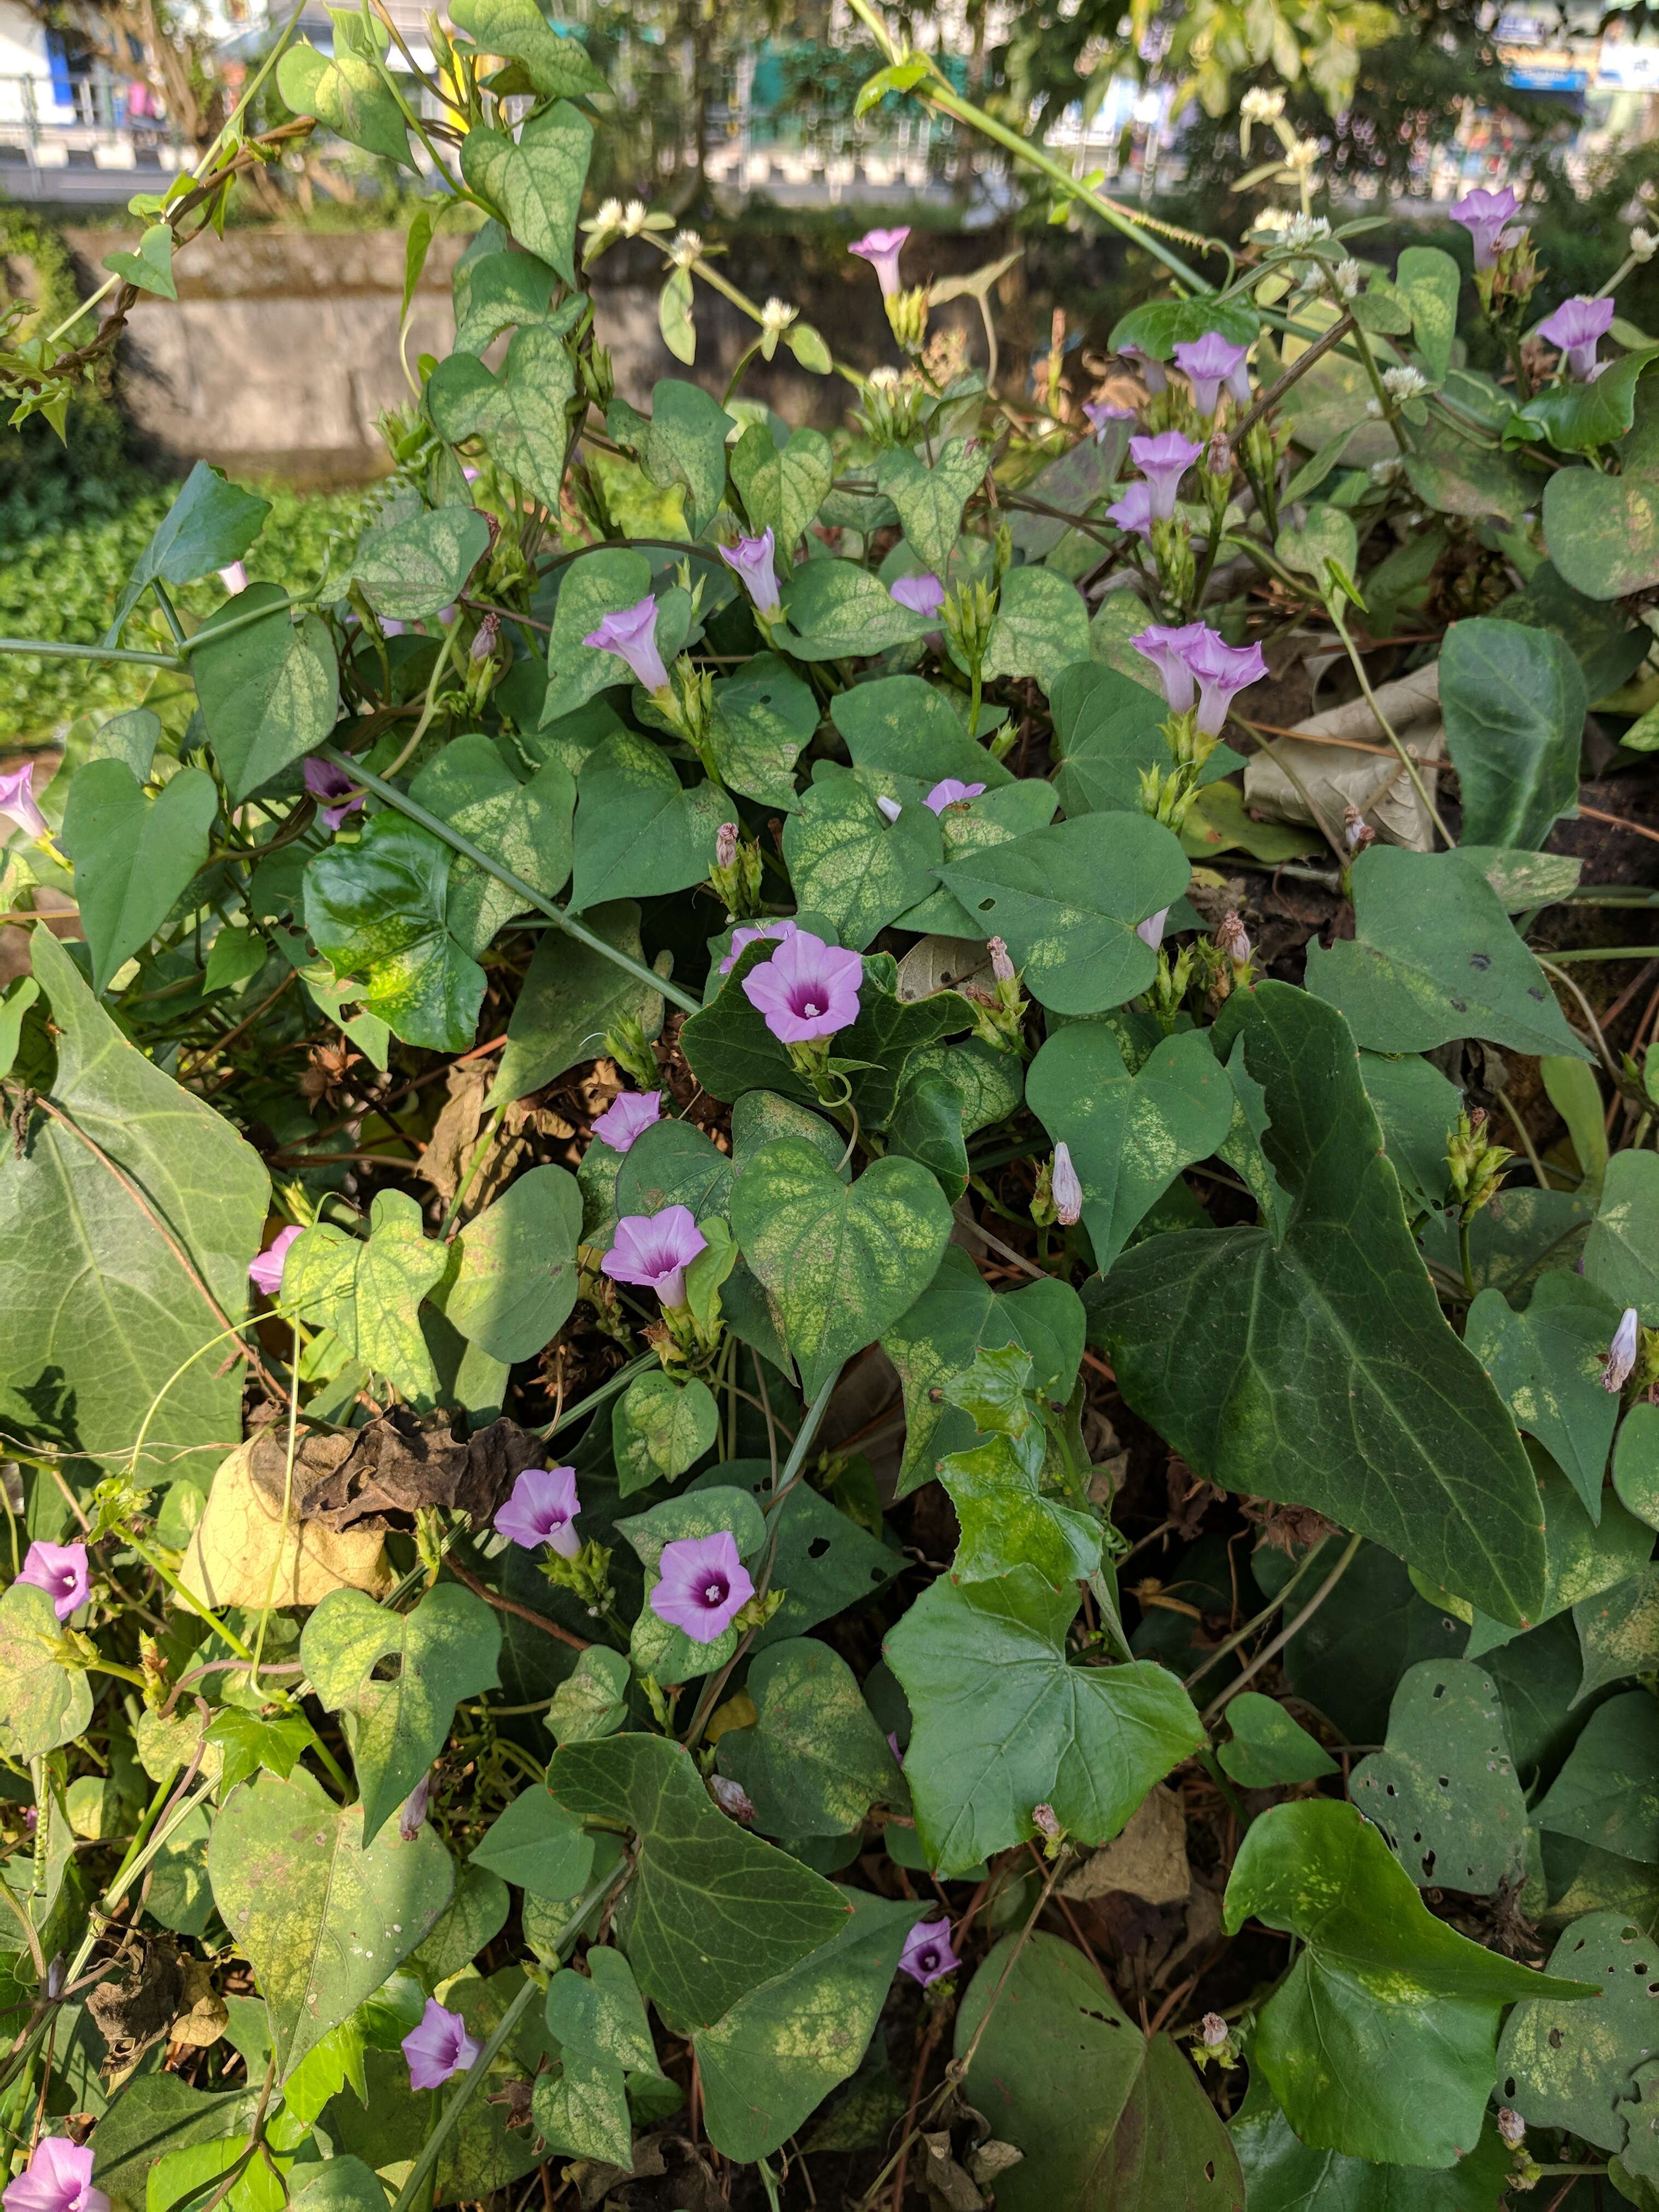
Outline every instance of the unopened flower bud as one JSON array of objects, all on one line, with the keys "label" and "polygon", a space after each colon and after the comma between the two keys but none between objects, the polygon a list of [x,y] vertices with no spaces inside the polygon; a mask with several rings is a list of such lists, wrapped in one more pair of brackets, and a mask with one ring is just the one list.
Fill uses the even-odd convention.
[{"label": "unopened flower bud", "polygon": [[1358,808],[1349,804],[1345,809],[1343,821],[1343,841],[1350,855],[1357,855],[1368,848],[1376,840],[1376,831],[1366,821]]},{"label": "unopened flower bud", "polygon": [[1612,1340],[1601,1376],[1602,1387],[1610,1393],[1620,1391],[1634,1370],[1638,1346],[1638,1312],[1635,1307],[1626,1308]]},{"label": "unopened flower bud", "polygon": [[994,979],[1000,982],[1016,981],[1017,972],[1004,940],[999,937],[994,937],[988,945]]},{"label": "unopened flower bud", "polygon": [[1511,2148],[1518,2148],[1524,2139],[1527,2126],[1521,2115],[1513,2109],[1506,2106],[1500,2108],[1497,2116],[1497,2124],[1501,2139],[1506,2146]]},{"label": "unopened flower bud", "polygon": [[1052,1196],[1058,1220],[1064,1225],[1073,1225],[1079,1219],[1083,1200],[1082,1188],[1066,1142],[1060,1141],[1055,1147],[1052,1174]]},{"label": "unopened flower bud", "polygon": [[1216,930],[1215,940],[1218,949],[1236,966],[1248,963],[1251,956],[1251,942],[1237,913],[1229,913],[1222,920]]},{"label": "unopened flower bud", "polygon": [[878,796],[875,802],[878,808],[888,823],[892,823],[897,821],[902,811],[901,804],[885,794]]},{"label": "unopened flower bud", "polygon": [[1339,264],[1334,274],[1334,280],[1337,289],[1343,299],[1352,301],[1357,296],[1362,283],[1363,274],[1359,262],[1349,257]]},{"label": "unopened flower bud", "polygon": [[485,615],[480,623],[469,650],[469,659],[476,665],[493,658],[497,647],[500,625],[499,617],[493,612]]},{"label": "unopened flower bud", "polygon": [[729,1817],[746,1826],[755,1818],[755,1807],[747,1794],[738,1784],[715,1771],[708,1777],[708,1788],[714,1801]]},{"label": "unopened flower bud", "polygon": [[1631,231],[1628,245],[1629,255],[1637,261],[1644,263],[1651,259],[1659,248],[1659,236],[1639,226]]},{"label": "unopened flower bud", "polygon": [[1218,2049],[1227,2041],[1230,2032],[1226,2022],[1219,2014],[1212,2012],[1205,2014],[1200,2025],[1200,2036],[1206,2049]]},{"label": "unopened flower bud", "polygon": [[431,1777],[429,1770],[420,1780],[404,1803],[399,1814],[398,1831],[401,1841],[407,1844],[415,1841],[426,1819],[431,1785]]},{"label": "unopened flower bud", "polygon": [[716,842],[716,866],[726,870],[734,865],[737,857],[738,829],[735,823],[726,822],[718,826]]},{"label": "unopened flower bud", "polygon": [[1039,1832],[1049,1843],[1057,1844],[1063,1838],[1066,1832],[1052,1806],[1045,1802],[1034,1807],[1032,1814],[1033,1821]]}]

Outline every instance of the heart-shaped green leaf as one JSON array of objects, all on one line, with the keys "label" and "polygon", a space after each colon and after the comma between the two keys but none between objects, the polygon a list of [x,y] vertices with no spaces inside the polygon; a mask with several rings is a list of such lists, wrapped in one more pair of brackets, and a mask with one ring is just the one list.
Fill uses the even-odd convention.
[{"label": "heart-shaped green leaf", "polygon": [[806,1638],[776,1642],[754,1659],[746,1684],[757,1716],[752,1726],[726,1730],[719,1742],[719,1769],[741,1786],[754,1804],[758,1828],[773,1837],[840,1836],[859,1829],[872,1804],[908,1802],[902,1775],[848,1663],[825,1645]]},{"label": "heart-shaped green leaf", "polygon": [[568,100],[607,91],[606,81],[577,40],[555,33],[534,0],[458,0],[450,12],[453,21],[487,53],[513,56],[523,64],[533,90],[545,97]]},{"label": "heart-shaped green leaf", "polygon": [[640,1375],[616,1402],[611,1417],[612,1445],[622,1497],[684,1473],[715,1442],[719,1424],[717,1405],[707,1384],[696,1377],[682,1382],[660,1371]]},{"label": "heart-shaped green leaf", "polygon": [[453,603],[489,546],[489,526],[482,512],[470,506],[452,506],[423,512],[406,519],[372,527],[360,539],[351,575],[378,613],[404,623],[423,621]]},{"label": "heart-shaped green leaf", "polygon": [[592,148],[592,127],[586,115],[562,98],[526,124],[515,139],[488,126],[475,124],[461,143],[461,168],[467,185],[498,207],[514,240],[528,252],[552,266],[568,284],[576,284],[574,260],[574,230]]},{"label": "heart-shaped green leaf", "polygon": [[65,1633],[49,1593],[29,1583],[14,1581],[0,1596],[0,1740],[11,1757],[25,1762],[40,1757],[80,1735],[92,1719],[93,1698],[89,1678],[82,1668],[66,1666],[57,1655]]},{"label": "heart-shaped green leaf", "polygon": [[208,857],[210,829],[218,811],[218,796],[211,777],[200,769],[182,768],[153,799],[144,792],[125,762],[107,757],[85,764],[71,782],[63,826],[63,845],[75,862],[76,895],[83,927],[94,955],[94,988],[101,994],[123,962],[147,944]]},{"label": "heart-shaped green leaf", "polygon": [[581,1226],[581,1196],[574,1177],[562,1167],[545,1164],[519,1176],[502,1194],[469,1222],[457,1242],[458,1261],[433,1301],[455,1328],[495,1358],[508,1363],[533,1358],[552,1341],[574,1307],[578,1289],[576,1249]]},{"label": "heart-shaped green leaf", "polygon": [[[257,583],[204,620],[192,641],[191,669],[210,739],[235,802],[246,799],[295,761],[326,742],[333,732],[338,705],[338,665],[327,629],[314,614],[293,619],[279,586]],[[240,623],[264,605],[272,609],[267,619],[248,624],[220,641],[216,630],[231,621]]]},{"label": "heart-shaped green leaf", "polygon": [[451,860],[449,848],[403,815],[389,810],[371,818],[361,839],[352,848],[332,844],[309,864],[305,877],[306,924],[310,936],[338,978],[356,983],[364,1003],[408,1042],[455,1054],[472,1044],[485,981],[483,972],[449,931],[447,917]]},{"label": "heart-shaped green leaf", "polygon": [[821,763],[784,829],[784,854],[800,908],[830,923],[841,943],[862,950],[886,925],[927,895],[944,853],[939,822],[927,808],[919,805],[903,808],[897,820],[890,822],[855,775],[833,763]]},{"label": "heart-shaped green leaf", "polygon": [[498,374],[493,374],[474,354],[456,350],[437,366],[427,384],[428,404],[440,435],[453,446],[475,435],[482,437],[502,471],[550,505],[557,502],[567,432],[567,407],[575,394],[574,372],[564,343],[549,328],[533,325],[515,333]]},{"label": "heart-shaped green leaf", "polygon": [[1462,836],[1465,843],[1534,849],[1541,846],[1559,817],[1575,810],[1587,693],[1577,660],[1565,641],[1551,631],[1492,617],[1455,623],[1446,633],[1440,656],[1440,698],[1449,752],[1458,771],[1463,809]]},{"label": "heart-shaped green leaf", "polygon": [[706,780],[684,787],[665,754],[648,738],[625,731],[605,741],[586,761],[578,779],[574,870],[570,907],[581,914],[596,905],[684,889],[704,877],[714,864],[718,830],[729,809],[725,794]]},{"label": "heart-shaped green leaf", "polygon": [[387,78],[368,57],[337,36],[335,53],[329,58],[306,44],[290,47],[277,61],[277,85],[285,103],[298,115],[312,115],[349,143],[402,166],[412,167],[404,118]]},{"label": "heart-shaped green leaf", "polygon": [[1518,1887],[1526,1869],[1527,1810],[1508,1744],[1499,1692],[1489,1674],[1469,1662],[1426,1662],[1410,1668],[1395,1692],[1385,1749],[1356,1765],[1350,1780],[1351,1799],[1378,1829],[1416,1886],[1492,1896],[1504,1883]]},{"label": "heart-shaped green leaf", "polygon": [[755,535],[772,529],[780,568],[785,571],[793,550],[830,489],[835,468],[829,441],[817,429],[801,426],[789,432],[785,443],[778,445],[769,425],[751,422],[730,453],[730,471]]}]

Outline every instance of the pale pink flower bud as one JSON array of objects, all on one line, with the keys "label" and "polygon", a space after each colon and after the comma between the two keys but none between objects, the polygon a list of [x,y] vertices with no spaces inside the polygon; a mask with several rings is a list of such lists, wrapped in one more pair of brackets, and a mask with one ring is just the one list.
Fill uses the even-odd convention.
[{"label": "pale pink flower bud", "polygon": [[1497,2118],[1499,2135],[1505,2145],[1513,2149],[1520,2147],[1525,2137],[1526,2124],[1521,2115],[1512,2108],[1505,2106],[1499,2109]]},{"label": "pale pink flower bud", "polygon": [[1218,2049],[1227,2042],[1229,2033],[1227,2023],[1220,2015],[1212,2012],[1205,2014],[1200,2025],[1200,2035],[1206,2049]]},{"label": "pale pink flower bud", "polygon": [[1017,980],[1017,972],[1004,939],[994,936],[988,944],[994,978],[1000,982],[1010,982]]},{"label": "pale pink flower bud", "polygon": [[1079,1220],[1083,1200],[1082,1187],[1073,1165],[1067,1144],[1063,1140],[1055,1146],[1051,1180],[1052,1196],[1059,1221],[1066,1226]]},{"label": "pale pink flower bud", "polygon": [[720,824],[717,830],[716,846],[716,866],[721,869],[731,869],[737,859],[738,829],[735,823],[727,822]]},{"label": "pale pink flower bud", "polygon": [[732,1819],[744,1826],[750,1825],[755,1816],[755,1807],[747,1794],[738,1783],[715,1771],[708,1777],[708,1789],[720,1808]]},{"label": "pale pink flower bud", "polygon": [[1247,932],[1237,913],[1230,913],[1224,916],[1217,929],[1215,940],[1218,950],[1235,965],[1243,965],[1250,960],[1252,946]]},{"label": "pale pink flower bud", "polygon": [[1621,1390],[1634,1370],[1638,1347],[1638,1312],[1635,1307],[1626,1309],[1610,1345],[1601,1377],[1603,1387],[1610,1393]]}]

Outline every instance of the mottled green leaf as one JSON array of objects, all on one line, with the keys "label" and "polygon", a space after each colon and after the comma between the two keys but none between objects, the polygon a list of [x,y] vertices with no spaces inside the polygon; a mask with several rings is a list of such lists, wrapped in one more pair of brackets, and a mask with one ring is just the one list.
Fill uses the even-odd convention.
[{"label": "mottled green leaf", "polygon": [[520,1888],[556,1902],[586,1888],[593,1862],[593,1841],[543,1787],[534,1784],[520,1792],[492,1824],[471,1854],[471,1862]]},{"label": "mottled green leaf", "polygon": [[1659,1711],[1648,1692],[1632,1689],[1595,1708],[1547,1795],[1532,1810],[1534,1825],[1646,1865],[1659,1864]]},{"label": "mottled green leaf", "polygon": [[775,654],[759,653],[732,674],[715,682],[708,741],[715,768],[729,788],[788,812],[799,805],[793,779],[796,759],[815,733],[820,713],[812,690]]},{"label": "mottled green leaf", "polygon": [[1556,1268],[1541,1276],[1523,1313],[1515,1313],[1497,1290],[1482,1291],[1468,1313],[1464,1341],[1486,1370],[1520,1428],[1538,1438],[1572,1483],[1593,1522],[1601,1520],[1603,1477],[1619,1409],[1617,1395],[1604,1389],[1599,1377],[1619,1316],[1619,1308],[1577,1274]]},{"label": "mottled green leaf", "polygon": [[983,479],[989,456],[975,441],[952,437],[931,460],[906,447],[889,447],[878,458],[876,482],[878,493],[892,500],[908,543],[929,569],[943,574],[960,533],[964,504]]},{"label": "mottled green leaf", "polygon": [[1455,623],[1446,634],[1440,653],[1440,700],[1449,753],[1458,771],[1465,843],[1534,849],[1541,846],[1559,817],[1576,811],[1580,747],[1588,700],[1578,662],[1564,640],[1549,631],[1492,617]]},{"label": "mottled green leaf", "polygon": [[[603,1054],[606,1032],[627,1017],[638,1020],[647,1040],[661,1030],[664,998],[601,953],[552,930],[542,933],[508,1022],[507,1043],[487,1103],[499,1106],[539,1089],[574,1066]],[[641,961],[639,906],[630,899],[591,908],[583,917],[586,927],[611,946]]]},{"label": "mottled green leaf", "polygon": [[457,0],[451,19],[487,53],[512,56],[522,64],[531,88],[544,96],[568,100],[608,91],[606,81],[577,39],[556,33],[534,0]]},{"label": "mottled green leaf", "polygon": [[1254,1692],[1243,1692],[1231,1700],[1225,1710],[1231,1736],[1216,1753],[1225,1773],[1243,1788],[1254,1790],[1317,1779],[1338,1771],[1336,1764],[1311,1735],[1275,1700]]},{"label": "mottled green leaf", "polygon": [[830,445],[821,431],[804,426],[792,429],[781,447],[766,424],[751,423],[731,450],[730,471],[754,534],[773,530],[780,572],[785,574],[795,547],[830,490],[835,471]]},{"label": "mottled green leaf", "polygon": [[754,1725],[722,1734],[718,1750],[720,1771],[743,1787],[755,1806],[757,1825],[766,1833],[781,1837],[839,1836],[860,1827],[872,1805],[903,1798],[903,1784],[898,1766],[848,1663],[828,1646],[805,1638],[775,1643],[756,1658],[748,1673],[747,1689],[757,1712]]},{"label": "mottled green leaf", "polygon": [[[338,671],[336,653],[326,627],[314,613],[295,617],[286,605],[286,594],[276,585],[256,583],[204,620],[192,642],[191,666],[209,739],[235,803],[247,797],[331,737],[338,707]],[[245,626],[220,640],[214,633],[230,622]],[[268,605],[266,618],[250,623],[246,618]]]},{"label": "mottled green leaf", "polygon": [[475,507],[457,505],[420,512],[415,515],[374,525],[360,538],[351,575],[378,614],[404,623],[424,621],[452,604],[490,545],[489,528],[484,514]]},{"label": "mottled green leaf", "polygon": [[65,1665],[56,1655],[65,1634],[47,1591],[15,1581],[0,1595],[0,1738],[12,1759],[29,1761],[79,1737],[91,1719],[94,1702],[89,1677],[82,1668]]},{"label": "mottled green leaf", "polygon": [[363,1004],[406,1041],[455,1054],[473,1043],[485,982],[483,970],[452,933],[446,921],[451,860],[447,846],[400,813],[389,810],[374,817],[355,845],[331,844],[309,864],[305,874],[305,925],[337,978],[358,984]]},{"label": "mottled green leaf", "polygon": [[927,896],[944,852],[937,818],[921,805],[904,808],[896,821],[888,822],[854,773],[823,762],[785,824],[783,850],[796,897],[804,911],[823,917],[842,945],[862,950],[887,923]]},{"label": "mottled green leaf", "polygon": [[527,122],[514,138],[484,125],[474,125],[461,143],[461,170],[467,185],[500,209],[514,239],[524,249],[554,267],[568,284],[575,284],[574,261],[574,229],[591,150],[593,126],[580,111],[562,99]]},{"label": "mottled green leaf", "polygon": [[598,904],[684,889],[706,876],[714,862],[717,832],[729,804],[715,786],[703,780],[684,787],[665,755],[649,739],[629,732],[607,739],[585,763],[579,779],[571,910],[586,913]]},{"label": "mottled green leaf", "polygon": [[1600,1204],[1584,1248],[1583,1266],[1585,1278],[1621,1310],[1635,1305],[1646,1325],[1659,1325],[1659,1154],[1627,1148],[1614,1154],[1608,1164]]},{"label": "mottled green leaf", "polygon": [[347,1351],[411,1399],[431,1398],[436,1382],[416,1311],[420,1301],[438,1283],[447,1261],[444,1246],[426,1238],[419,1205],[405,1193],[384,1188],[371,1201],[368,1238],[355,1239],[331,1223],[322,1221],[302,1231],[287,1254],[283,1288],[288,1306],[311,1327],[332,1328]]},{"label": "mottled green leaf", "polygon": [[1468,1662],[1423,1662],[1407,1673],[1395,1692],[1385,1750],[1362,1761],[1350,1775],[1351,1799],[1381,1832],[1416,1886],[1492,1895],[1504,1884],[1517,1885],[1524,1871],[1527,1814],[1508,1746],[1500,1696],[1490,1675]]},{"label": "mottled green leaf", "polygon": [[662,1370],[639,1375],[615,1404],[611,1417],[612,1450],[623,1498],[660,1480],[683,1474],[714,1443],[719,1427],[718,1409],[707,1383],[696,1377],[678,1382]]},{"label": "mottled green leaf", "polygon": [[1503,2100],[1520,2111],[1530,2127],[1560,2127],[1608,2152],[1621,2151],[1635,2111],[1637,2087],[1632,2074],[1659,2049],[1659,1996],[1650,1937],[1617,1911],[1591,1914],[1575,1922],[1559,1939],[1548,1965],[1550,1974],[1598,1985],[1597,2001],[1589,2005],[1540,1996],[1517,2004],[1508,2021],[1497,2058]]},{"label": "mottled green leaf", "polygon": [[1074,584],[1049,568],[1029,565],[1011,568],[1001,580],[997,614],[987,647],[982,672],[986,682],[996,678],[1034,678],[1046,690],[1064,669],[1090,656],[1089,608]]},{"label": "mottled green leaf", "polygon": [[886,586],[871,572],[853,562],[821,559],[805,562],[782,580],[783,623],[774,640],[793,659],[807,661],[872,656],[895,645],[921,640],[938,620],[915,614],[892,599]]}]

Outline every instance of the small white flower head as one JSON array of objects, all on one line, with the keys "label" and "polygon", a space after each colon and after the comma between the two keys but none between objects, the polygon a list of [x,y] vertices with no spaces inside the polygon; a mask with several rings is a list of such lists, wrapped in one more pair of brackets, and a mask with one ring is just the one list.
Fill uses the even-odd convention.
[{"label": "small white flower head", "polygon": [[1290,211],[1276,206],[1269,206],[1260,212],[1252,226],[1253,233],[1271,235],[1281,235],[1288,231],[1293,219]]},{"label": "small white flower head", "polygon": [[1612,1340],[1601,1377],[1603,1388],[1611,1393],[1621,1390],[1634,1370],[1638,1353],[1639,1316],[1637,1308],[1630,1307],[1626,1310]]},{"label": "small white flower head", "polygon": [[1366,400],[1364,411],[1368,417],[1380,418],[1382,412],[1382,403],[1374,398]]},{"label": "small white flower head", "polygon": [[638,234],[646,224],[647,209],[644,201],[635,198],[629,200],[623,211],[623,226],[626,234],[631,237]]},{"label": "small white flower head", "polygon": [[872,391],[884,395],[892,394],[897,391],[901,381],[898,371],[890,365],[883,364],[872,370],[866,380],[867,386]]},{"label": "small white flower head", "polygon": [[1285,94],[1282,88],[1270,89],[1251,86],[1245,91],[1241,100],[1240,112],[1243,118],[1251,123],[1268,124],[1275,120],[1284,112]]},{"label": "small white flower head", "polygon": [[675,236],[670,252],[670,258],[678,267],[688,267],[700,257],[703,251],[703,240],[696,229],[683,228]]},{"label": "small white flower head", "polygon": [[775,332],[781,332],[787,328],[798,318],[799,309],[774,296],[769,299],[763,311],[762,322],[763,329]]},{"label": "small white flower head", "polygon": [[1358,295],[1361,285],[1363,274],[1359,263],[1352,258],[1348,258],[1340,264],[1334,273],[1335,285],[1342,298],[1352,301]]},{"label": "small white flower head", "polygon": [[1285,152],[1285,167],[1300,175],[1311,173],[1319,156],[1320,148],[1317,140],[1304,138],[1295,142]]},{"label": "small white flower head", "polygon": [[1428,388],[1428,380],[1415,365],[1403,364],[1383,369],[1382,380],[1389,395],[1398,403],[1417,398]]},{"label": "small white flower head", "polygon": [[1055,1147],[1051,1179],[1051,1192],[1057,1217],[1061,1224],[1074,1224],[1080,1217],[1083,1198],[1082,1188],[1066,1144],[1062,1140]]},{"label": "small white flower head", "polygon": [[1506,2106],[1500,2108],[1497,2117],[1498,2132],[1504,2143],[1511,2149],[1519,2148],[1524,2140],[1526,2124],[1522,2116],[1513,2109]]},{"label": "small white flower head", "polygon": [[1226,2021],[1219,2015],[1212,2012],[1205,2014],[1200,2024],[1200,2036],[1206,2049],[1218,2049],[1228,2041],[1229,2031]]},{"label": "small white flower head", "polygon": [[1327,218],[1312,216],[1297,212],[1291,216],[1284,228],[1284,240],[1286,246],[1298,251],[1330,236],[1330,225]]},{"label": "small white flower head", "polygon": [[1397,481],[1402,473],[1401,462],[1397,455],[1388,457],[1371,465],[1368,472],[1372,482],[1380,487],[1389,487]]},{"label": "small white flower head", "polygon": [[1651,259],[1659,249],[1659,236],[1638,225],[1630,234],[1628,250],[1631,257],[1639,262],[1644,263]]},{"label": "small white flower head", "polygon": [[890,823],[896,823],[902,811],[900,803],[885,794],[877,796],[876,802],[878,809]]},{"label": "small white flower head", "polygon": [[620,228],[624,222],[624,212],[622,203],[614,197],[603,201],[593,219],[596,228],[604,229]]}]

